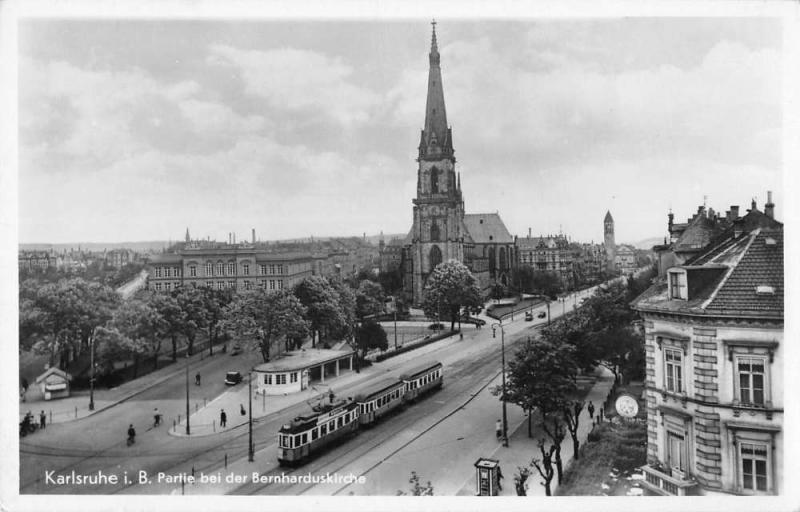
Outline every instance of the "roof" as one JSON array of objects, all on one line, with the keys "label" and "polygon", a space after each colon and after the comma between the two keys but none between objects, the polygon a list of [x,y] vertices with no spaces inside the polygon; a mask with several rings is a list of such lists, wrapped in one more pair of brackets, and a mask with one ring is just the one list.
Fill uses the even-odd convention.
[{"label": "roof", "polygon": [[505,226],[499,214],[495,213],[479,213],[477,214],[465,214],[463,218],[463,225],[465,233],[473,243],[492,243],[505,244],[514,243],[514,240]]},{"label": "roof", "polygon": [[307,350],[289,352],[285,353],[282,358],[256,366],[253,370],[259,372],[280,372],[300,370],[353,355],[352,349],[342,350],[320,349]]},{"label": "roof", "polygon": [[569,243],[565,236],[561,235],[557,235],[553,236],[525,237],[517,237],[517,246],[521,249],[532,249],[543,248],[547,249],[562,248],[569,248]]},{"label": "roof", "polygon": [[674,252],[689,251],[695,251],[704,249],[720,231],[718,225],[711,219],[704,215],[697,215],[683,231],[674,246]]},{"label": "roof", "polygon": [[[783,243],[783,233],[782,226],[774,229],[760,228],[738,237],[731,235],[708,249],[688,265],[677,267],[686,269],[690,293],[689,300],[671,299],[668,294],[668,284],[663,281],[652,286],[636,299],[632,305],[641,311],[663,311],[704,315],[741,317],[746,316],[757,316],[782,319],[784,306]],[[692,279],[701,284],[693,285]]]},{"label": "roof", "polygon": [[55,375],[71,382],[72,376],[67,372],[56,367],[51,367],[36,378],[35,383],[37,384],[41,382],[51,375]]},{"label": "roof", "polygon": [[440,367],[442,366],[442,363],[437,361],[432,361],[422,364],[418,365],[404,372],[400,377],[401,380],[407,380],[419,374],[427,371],[433,368]]},{"label": "roof", "polygon": [[156,263],[162,263],[160,264],[169,263],[182,263],[183,258],[180,254],[170,253],[163,253],[161,254],[157,254],[152,256],[149,261],[151,264]]},{"label": "roof", "polygon": [[613,222],[613,218],[610,213],[610,209],[609,212],[608,210],[604,219],[604,222],[609,222],[609,221]]}]

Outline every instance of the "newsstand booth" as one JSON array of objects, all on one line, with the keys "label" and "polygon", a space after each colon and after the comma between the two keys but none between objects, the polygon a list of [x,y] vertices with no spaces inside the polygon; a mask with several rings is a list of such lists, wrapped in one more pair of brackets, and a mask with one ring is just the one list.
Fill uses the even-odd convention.
[{"label": "newsstand booth", "polygon": [[69,397],[70,393],[70,383],[72,376],[68,373],[56,367],[51,367],[38,377],[35,382],[40,388],[45,400]]}]

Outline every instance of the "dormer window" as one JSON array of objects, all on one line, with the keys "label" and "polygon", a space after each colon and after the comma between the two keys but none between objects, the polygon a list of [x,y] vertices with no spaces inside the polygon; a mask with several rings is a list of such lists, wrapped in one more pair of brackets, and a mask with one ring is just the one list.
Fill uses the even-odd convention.
[{"label": "dormer window", "polygon": [[765,245],[768,246],[776,246],[777,242],[776,239],[775,239],[771,237],[767,237],[765,240]]},{"label": "dormer window", "polygon": [[688,300],[687,283],[687,277],[685,271],[669,271],[669,296],[671,299]]},{"label": "dormer window", "polygon": [[766,285],[760,285],[756,287],[756,294],[759,295],[774,295],[775,291],[774,287]]}]

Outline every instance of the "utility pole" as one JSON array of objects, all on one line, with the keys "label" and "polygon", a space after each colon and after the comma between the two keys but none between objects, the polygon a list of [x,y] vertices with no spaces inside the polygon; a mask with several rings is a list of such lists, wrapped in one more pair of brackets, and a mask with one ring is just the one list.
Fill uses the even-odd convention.
[{"label": "utility pole", "polygon": [[253,443],[252,420],[252,370],[249,375],[248,384],[248,396],[249,428],[248,461],[253,463],[254,459],[254,447]]},{"label": "utility pole", "polygon": [[493,338],[495,335],[495,327],[499,328],[501,332],[501,364],[502,386],[502,393],[501,397],[502,405],[502,415],[503,437],[503,446],[508,448],[507,417],[506,392],[505,359],[504,340],[504,330],[502,324],[502,318],[500,323],[492,324],[493,334]]},{"label": "utility pole", "polygon": [[92,411],[95,409],[93,393],[94,389],[95,370],[94,357],[94,342],[96,327],[92,333],[90,341],[90,363],[91,367],[90,386],[90,395],[89,410]]},{"label": "utility pole", "polygon": [[190,361],[188,351],[187,349],[187,354],[186,356],[187,360],[185,373],[186,387],[186,435],[189,436],[190,434],[190,415],[189,392],[189,365]]}]

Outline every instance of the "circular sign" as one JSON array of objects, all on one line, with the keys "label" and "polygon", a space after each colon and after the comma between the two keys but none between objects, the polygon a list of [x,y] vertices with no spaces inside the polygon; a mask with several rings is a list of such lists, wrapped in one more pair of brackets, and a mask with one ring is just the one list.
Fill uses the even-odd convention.
[{"label": "circular sign", "polygon": [[638,413],[639,408],[637,400],[631,394],[620,394],[615,401],[615,409],[619,415],[628,418],[634,418]]}]

